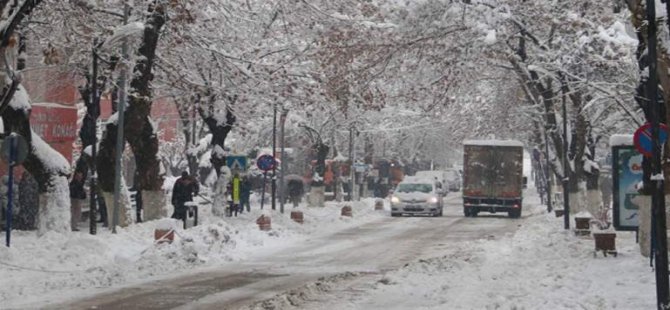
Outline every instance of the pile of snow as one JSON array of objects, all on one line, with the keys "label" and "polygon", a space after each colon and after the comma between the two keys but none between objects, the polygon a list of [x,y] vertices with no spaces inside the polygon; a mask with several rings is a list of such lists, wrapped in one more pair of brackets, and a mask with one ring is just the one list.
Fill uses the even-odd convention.
[{"label": "pile of snow", "polygon": [[655,294],[654,273],[647,260],[640,255],[633,233],[619,233],[616,240],[618,257],[604,257],[601,252],[594,258],[594,239],[576,237],[572,232],[563,230],[562,221],[549,214],[530,218],[515,235],[496,240],[480,240],[461,244],[451,249],[442,256],[420,261],[384,276],[358,305],[365,309],[366,304],[374,304],[376,308],[401,309],[622,309],[653,309],[655,305]]},{"label": "pile of snow", "polygon": [[[252,309],[292,309],[296,307],[330,309],[653,309],[655,305],[655,275],[647,259],[641,256],[633,232],[617,232],[616,245],[619,257],[594,255],[594,241],[590,236],[578,237],[570,230],[563,230],[563,220],[547,213],[534,196],[525,200],[524,218],[518,221],[519,229],[516,233],[450,244],[432,256],[415,261],[395,270],[381,270],[377,272],[349,272],[327,277],[254,305]],[[262,211],[256,203],[251,212],[230,218],[213,218],[207,205],[201,209],[201,225],[184,230],[177,225],[175,240],[172,244],[154,244],[153,233],[155,228],[169,228],[177,224],[170,220],[152,221],[121,229],[114,235],[105,229],[94,236],[83,233],[50,233],[40,237],[32,232],[16,232],[12,234],[12,248],[0,247],[0,303],[3,308],[28,308],[93,293],[102,288],[135,283],[173,273],[182,273],[198,267],[214,267],[246,259],[286,247],[320,235],[327,235],[388,216],[388,201],[385,212],[373,211],[374,199],[352,204],[354,217],[340,217],[341,203],[327,203],[325,208],[297,208],[304,212],[305,224],[294,223],[288,215],[293,208],[288,207],[285,214],[270,210],[268,203]],[[259,231],[255,221],[263,213],[272,217],[272,231]]]},{"label": "pile of snow", "polygon": [[[2,281],[0,287],[0,308],[22,308],[79,297],[98,291],[102,288],[143,282],[153,277],[181,273],[193,268],[210,267],[241,260],[259,253],[284,247],[317,235],[329,234],[389,215],[374,211],[374,198],[352,203],[354,217],[340,217],[341,203],[330,202],[323,208],[308,208],[302,205],[296,209],[304,213],[305,224],[298,224],[290,219],[290,211],[297,210],[288,205],[284,214],[271,210],[267,201],[262,211],[259,202],[252,204],[252,210],[234,217],[219,218],[212,216],[210,205],[200,207],[199,225],[185,230],[178,221],[170,219],[157,220],[117,229],[118,234],[112,234],[110,230],[99,227],[97,235],[89,235],[84,227],[81,232],[49,233],[39,237],[35,232],[12,231],[11,247],[0,246],[0,272]],[[154,229],[167,229],[176,228],[175,242],[158,244],[154,240]],[[272,231],[260,231],[255,221],[263,213],[272,218]]]}]

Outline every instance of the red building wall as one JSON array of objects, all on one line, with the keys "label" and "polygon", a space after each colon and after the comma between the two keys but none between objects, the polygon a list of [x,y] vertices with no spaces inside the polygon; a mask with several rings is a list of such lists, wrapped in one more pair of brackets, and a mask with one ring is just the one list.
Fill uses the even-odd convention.
[{"label": "red building wall", "polygon": [[[78,141],[78,135],[84,111],[78,112],[77,103],[81,102],[78,86],[85,83],[71,72],[59,71],[53,68],[27,70],[23,76],[22,85],[26,88],[32,103],[32,109],[30,117],[31,126],[34,132],[44,139],[47,143],[64,156],[69,162],[73,164],[73,152]],[[159,141],[173,141],[179,133],[180,124],[179,116],[174,103],[166,98],[159,98],[153,102],[151,115],[158,127]],[[108,119],[112,112],[111,101],[107,95],[101,99],[101,121]],[[0,160],[0,175],[7,174],[7,163]],[[19,176],[23,170],[19,169],[14,171]]]}]

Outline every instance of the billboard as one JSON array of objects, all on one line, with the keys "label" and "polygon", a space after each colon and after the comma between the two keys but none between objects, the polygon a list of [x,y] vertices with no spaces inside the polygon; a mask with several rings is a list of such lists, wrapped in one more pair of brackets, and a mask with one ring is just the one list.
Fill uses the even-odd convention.
[{"label": "billboard", "polygon": [[78,137],[77,116],[77,108],[74,106],[69,106],[51,103],[34,103],[32,107],[30,118],[31,127],[35,133],[41,137],[47,143],[66,158],[70,162],[72,161],[73,143]]},{"label": "billboard", "polygon": [[631,231],[637,230],[639,223],[639,218],[638,213],[639,207],[637,198],[639,195],[636,185],[642,181],[643,177],[643,172],[642,163],[643,155],[636,151],[633,145],[618,145],[612,147],[613,207],[613,223],[616,230]]}]

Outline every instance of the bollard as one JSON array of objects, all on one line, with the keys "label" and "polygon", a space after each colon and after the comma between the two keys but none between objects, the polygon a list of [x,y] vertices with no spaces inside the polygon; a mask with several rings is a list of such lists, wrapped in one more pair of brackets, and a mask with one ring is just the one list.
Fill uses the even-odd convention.
[{"label": "bollard", "polygon": [[575,217],[575,228],[577,229],[581,229],[590,230],[590,221],[591,219],[587,217]]},{"label": "bollard", "polygon": [[154,237],[158,244],[168,242],[166,243],[171,243],[174,239],[174,230],[172,229],[155,229],[154,233]]},{"label": "bollard", "polygon": [[267,231],[271,229],[271,219],[270,217],[265,215],[261,215],[257,220],[256,222],[258,225],[260,230],[265,231]]},{"label": "bollard", "polygon": [[590,233],[590,222],[591,218],[587,217],[575,217],[575,235],[583,236],[591,234]]},{"label": "bollard", "polygon": [[347,206],[349,205],[342,207],[341,212],[341,216],[345,216],[352,217],[352,210],[351,206]]},{"label": "bollard", "polygon": [[378,198],[375,202],[375,206],[374,210],[384,210],[384,204],[383,200],[379,199]]},{"label": "bollard", "polygon": [[303,212],[299,211],[291,211],[291,212],[290,216],[292,220],[298,223],[303,224],[304,222]]}]

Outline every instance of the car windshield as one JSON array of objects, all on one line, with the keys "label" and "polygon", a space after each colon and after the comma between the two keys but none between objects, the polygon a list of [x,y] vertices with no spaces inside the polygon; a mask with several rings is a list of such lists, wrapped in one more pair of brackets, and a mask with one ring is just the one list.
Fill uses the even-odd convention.
[{"label": "car windshield", "polygon": [[415,192],[430,193],[432,190],[432,185],[430,184],[408,183],[402,183],[398,185],[397,192],[403,192],[407,193],[411,192]]}]

